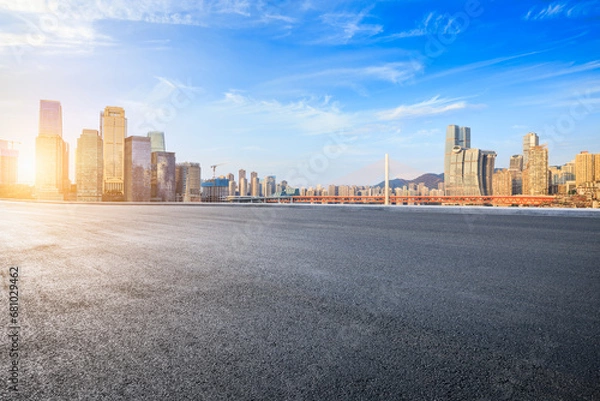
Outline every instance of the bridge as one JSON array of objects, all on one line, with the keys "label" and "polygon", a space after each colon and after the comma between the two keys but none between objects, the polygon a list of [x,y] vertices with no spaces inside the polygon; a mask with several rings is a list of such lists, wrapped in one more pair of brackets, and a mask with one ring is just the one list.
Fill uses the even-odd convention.
[{"label": "bridge", "polygon": [[[492,206],[549,206],[556,202],[556,197],[552,196],[390,196],[390,204],[395,205],[469,205]],[[272,197],[262,198],[262,202],[269,203],[289,203],[312,204],[384,204],[384,195],[378,196],[302,196],[284,197],[276,198]]]}]

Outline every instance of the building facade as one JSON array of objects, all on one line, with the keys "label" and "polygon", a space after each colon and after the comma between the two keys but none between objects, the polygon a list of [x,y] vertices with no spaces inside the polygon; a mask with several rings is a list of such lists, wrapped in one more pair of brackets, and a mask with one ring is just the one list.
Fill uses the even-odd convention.
[{"label": "building facade", "polygon": [[493,175],[496,153],[491,151],[485,151],[478,149],[466,149],[456,145],[453,149],[450,159],[450,164],[448,177],[445,181],[445,193],[449,196],[483,196],[492,194],[493,179]]},{"label": "building facade", "polygon": [[158,131],[152,131],[148,132],[147,137],[150,138],[151,142],[151,152],[164,152],[166,151],[165,140],[164,132]]},{"label": "building facade", "polygon": [[151,198],[151,180],[152,176],[151,155],[151,141],[149,137],[135,136],[125,137],[124,178],[124,183],[125,201],[132,202],[149,202]]},{"label": "building facade", "polygon": [[125,146],[124,148],[127,126],[124,109],[120,107],[107,106],[101,114],[101,135],[103,139],[103,158],[104,162],[103,175],[103,200],[120,201],[125,200],[124,176],[125,174]]},{"label": "building facade", "polygon": [[532,147],[539,146],[539,138],[537,134],[532,132],[530,132],[523,136],[523,169],[528,168],[527,164],[529,160],[529,152]]},{"label": "building facade", "polygon": [[595,181],[595,164],[594,155],[586,151],[583,151],[576,155],[575,162],[575,179],[577,187],[587,185]]},{"label": "building facade", "polygon": [[102,185],[103,163],[103,142],[97,130],[84,129],[77,141],[76,158],[76,173],[77,195],[77,201],[86,202],[98,202],[102,200]]},{"label": "building facade", "polygon": [[151,166],[152,170],[151,183],[151,197],[153,201],[166,202],[176,202],[176,169],[175,152],[151,152]]},{"label": "building facade", "polygon": [[201,168],[199,163],[194,163],[187,162],[183,163],[176,164],[176,193],[178,201],[187,202],[191,202],[200,201],[201,193]]},{"label": "building facade", "polygon": [[527,167],[524,171],[523,182],[523,195],[548,195],[550,182],[550,178],[548,160],[548,148],[543,144],[542,146],[531,146],[528,152],[528,160]]},{"label": "building facade", "polygon": [[509,196],[513,195],[513,180],[511,171],[506,169],[498,171],[493,174],[493,196]]},{"label": "building facade", "polygon": [[17,183],[18,175],[18,150],[9,147],[9,141],[4,140],[0,140],[0,185],[14,185]]},{"label": "building facade", "polygon": [[39,132],[36,138],[36,195],[38,199],[55,200],[64,200],[65,193],[69,191],[70,183],[68,176],[69,166],[68,160],[69,150],[68,144],[63,141],[62,134],[62,108],[60,102],[49,100],[40,100],[39,128]]}]

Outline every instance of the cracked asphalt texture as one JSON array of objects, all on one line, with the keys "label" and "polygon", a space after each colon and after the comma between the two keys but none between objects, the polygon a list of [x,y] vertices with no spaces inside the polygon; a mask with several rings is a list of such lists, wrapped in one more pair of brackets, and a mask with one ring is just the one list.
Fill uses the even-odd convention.
[{"label": "cracked asphalt texture", "polygon": [[0,201],[0,325],[5,332],[8,324],[8,272],[10,266],[19,266],[20,371],[18,392],[7,391],[9,339],[5,334],[0,342],[0,400],[589,400],[600,400],[600,215],[562,214],[533,215],[535,211],[457,208],[248,205],[219,206],[38,204]]}]

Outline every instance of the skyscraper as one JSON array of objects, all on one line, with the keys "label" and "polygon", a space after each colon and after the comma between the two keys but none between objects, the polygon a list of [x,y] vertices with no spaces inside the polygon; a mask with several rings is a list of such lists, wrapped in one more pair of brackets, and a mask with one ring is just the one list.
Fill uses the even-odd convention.
[{"label": "skyscraper", "polygon": [[483,196],[492,194],[494,164],[495,162],[496,153],[492,151],[485,151],[478,149],[466,149],[456,145],[453,149],[450,159],[450,166],[448,178],[445,182],[445,193],[449,196]]},{"label": "skyscraper", "polygon": [[576,155],[575,162],[575,177],[577,186],[582,186],[594,182],[594,155],[587,151],[583,151]]},{"label": "skyscraper", "polygon": [[532,147],[537,146],[539,146],[539,138],[537,134],[532,132],[528,132],[523,138],[523,169],[527,168],[527,164],[529,159],[529,151]]},{"label": "skyscraper", "polygon": [[257,172],[251,172],[250,193],[251,197],[259,197],[260,195],[260,188],[258,174]]},{"label": "skyscraper", "polygon": [[101,135],[103,139],[103,159],[104,163],[103,176],[103,196],[105,200],[125,200],[124,187],[124,146],[127,127],[126,128],[127,121],[125,115],[124,109],[120,107],[107,106],[101,114]]},{"label": "skyscraper", "polygon": [[201,191],[201,168],[199,163],[184,162],[176,165],[176,187],[177,199],[185,202],[200,201]]},{"label": "skyscraper", "polygon": [[176,201],[176,167],[175,152],[151,152],[151,166],[152,170],[151,187],[152,200],[164,202],[172,202]]},{"label": "skyscraper", "polygon": [[149,137],[151,141],[151,152],[155,152],[159,151],[163,152],[166,151],[164,132],[156,131],[152,131],[148,132],[147,137]]},{"label": "skyscraper", "polygon": [[64,192],[69,190],[68,165],[68,145],[62,140],[62,108],[60,102],[49,100],[40,100],[39,128],[39,132],[36,138],[36,193],[38,199],[57,200],[64,200]]},{"label": "skyscraper", "polygon": [[522,194],[522,182],[523,160],[523,155],[513,155],[510,159],[510,164],[509,170],[511,175],[512,181],[512,194],[515,195]]},{"label": "skyscraper", "polygon": [[77,141],[76,158],[76,173],[77,195],[77,200],[84,202],[97,202],[102,200],[102,185],[103,163],[103,146],[102,139],[97,130],[84,129]]},{"label": "skyscraper", "polygon": [[444,165],[444,182],[446,183],[450,173],[450,167],[454,147],[457,146],[468,150],[471,146],[471,132],[469,127],[462,127],[455,125],[448,125],[446,132],[445,154]]},{"label": "skyscraper", "polygon": [[151,161],[151,141],[149,137],[135,136],[125,138],[124,174],[125,200],[129,202],[149,202],[151,197],[151,178],[152,174]]},{"label": "skyscraper", "polygon": [[17,173],[18,159],[18,150],[9,147],[9,141],[4,140],[0,140],[0,185],[13,185],[17,183],[17,179],[18,175]]},{"label": "skyscraper", "polygon": [[244,169],[240,169],[238,173],[239,173],[239,178],[238,182],[239,190],[239,195],[242,196],[247,196],[248,192],[248,184],[246,176],[246,172]]},{"label": "skyscraper", "polygon": [[270,176],[266,176],[263,182],[263,196],[267,197],[270,196],[274,195],[276,192],[276,176],[272,175],[268,175]]},{"label": "skyscraper", "polygon": [[523,194],[528,195],[548,195],[548,190],[550,182],[548,159],[548,148],[543,144],[542,146],[533,146],[528,149],[528,160],[527,167],[524,171],[523,180]]}]

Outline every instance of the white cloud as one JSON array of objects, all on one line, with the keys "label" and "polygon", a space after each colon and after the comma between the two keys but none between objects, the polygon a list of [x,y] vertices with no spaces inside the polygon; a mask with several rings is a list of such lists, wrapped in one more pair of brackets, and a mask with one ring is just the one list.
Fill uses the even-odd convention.
[{"label": "white cloud", "polygon": [[568,1],[564,1],[562,2],[554,2],[542,8],[534,7],[530,8],[524,18],[526,20],[542,20],[563,17],[572,18],[576,18],[593,15],[598,16],[600,13],[600,6],[597,1],[579,1],[575,3]]},{"label": "white cloud", "polygon": [[450,99],[440,98],[439,95],[427,100],[419,103],[408,105],[402,105],[393,109],[382,111],[376,114],[382,120],[394,120],[404,118],[409,118],[433,115],[444,113],[451,111],[464,109],[468,107],[476,107],[473,105],[469,105],[466,101],[457,99]]},{"label": "white cloud", "polygon": [[343,12],[345,13],[326,13],[321,16],[322,23],[334,31],[331,33],[327,33],[312,43],[320,44],[346,44],[352,40],[368,38],[383,32],[383,26],[378,24],[371,24],[363,22],[369,15],[369,8],[357,13]]}]

